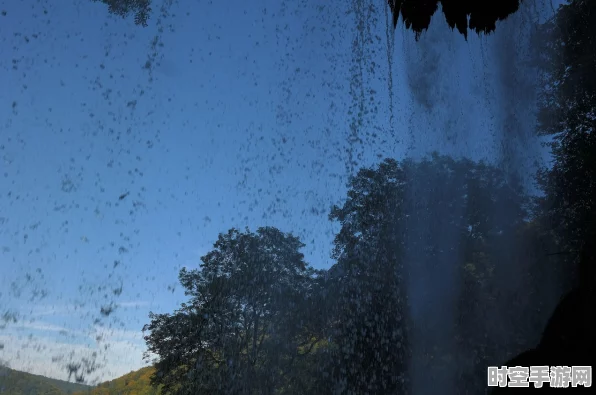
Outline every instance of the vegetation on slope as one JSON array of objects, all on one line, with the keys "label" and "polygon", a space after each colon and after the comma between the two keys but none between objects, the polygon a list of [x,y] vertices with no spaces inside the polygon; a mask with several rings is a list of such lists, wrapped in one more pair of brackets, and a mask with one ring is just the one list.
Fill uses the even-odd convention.
[{"label": "vegetation on slope", "polygon": [[105,382],[97,386],[75,394],[76,395],[153,395],[160,395],[161,391],[160,388],[155,388],[150,385],[150,378],[155,372],[155,367],[145,367],[127,374],[114,380]]},{"label": "vegetation on slope", "polygon": [[0,366],[0,394],[21,395],[58,395],[73,394],[79,391],[84,391],[89,387],[85,385],[67,382],[15,370],[6,367]]}]

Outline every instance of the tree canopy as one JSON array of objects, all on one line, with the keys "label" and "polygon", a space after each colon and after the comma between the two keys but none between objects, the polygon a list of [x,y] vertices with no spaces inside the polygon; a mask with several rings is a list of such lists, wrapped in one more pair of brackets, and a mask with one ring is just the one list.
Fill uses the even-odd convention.
[{"label": "tree canopy", "polygon": [[[530,221],[531,213],[520,183],[489,164],[434,155],[423,161],[386,159],[375,168],[362,168],[350,182],[346,202],[331,209],[330,219],[341,224],[333,246],[335,263],[328,271],[314,271],[303,259],[300,240],[275,228],[259,228],[255,233],[233,229],[219,237],[212,251],[203,256],[200,269],[180,271],[180,281],[190,299],[172,314],[151,314],[151,323],[145,327],[148,351],[157,356],[153,385],[163,385],[164,393],[227,394],[261,393],[266,394],[331,393],[359,394],[409,392],[415,384],[410,379],[412,369],[424,369],[433,380],[444,383],[446,375],[470,375],[474,388],[483,389],[485,364],[507,357],[504,346],[513,342],[510,338],[496,336],[516,322],[519,329],[514,341],[520,349],[531,343],[536,320],[546,319],[539,313],[528,314],[526,304],[505,310],[499,308],[498,297],[513,303],[519,296],[514,290],[535,290],[530,300],[542,296],[529,272],[535,270],[540,258],[520,247],[540,240],[540,228]],[[456,371],[454,361],[476,360],[473,370],[464,365]],[[453,293],[450,288],[462,283],[461,293]],[[509,281],[510,292],[504,291],[503,280]],[[420,289],[431,289],[429,295],[420,295]],[[509,265],[498,264],[507,258]]]},{"label": "tree canopy", "polygon": [[[595,330],[596,278],[596,141],[594,134],[596,107],[596,55],[594,43],[596,36],[596,3],[586,0],[571,0],[559,7],[556,16],[540,27],[536,35],[536,59],[543,78],[544,85],[539,106],[539,132],[552,139],[550,145],[554,159],[552,168],[542,170],[537,177],[544,195],[536,200],[541,222],[551,237],[552,245],[562,252],[559,256],[561,269],[557,273],[565,288],[574,287],[561,301],[546,325],[541,340],[532,347],[504,364],[508,366],[555,365],[577,364],[594,365],[595,346],[594,337]],[[495,388],[494,393],[506,392],[504,388]]]},{"label": "tree canopy", "polygon": [[[577,260],[581,249],[594,243],[596,239],[596,140],[594,132],[596,125],[596,49],[594,43],[596,39],[596,2],[584,0],[575,0],[560,6],[556,16],[543,25],[537,35],[537,57],[545,86],[541,96],[539,119],[539,132],[552,138],[551,146],[554,159],[552,168],[541,172],[539,179],[544,195],[540,202],[549,224],[560,243],[559,248],[563,251],[577,252],[568,256]],[[582,277],[592,283],[596,280],[593,259],[584,259],[581,267]]]},{"label": "tree canopy", "polygon": [[[422,161],[386,159],[376,169],[364,168],[351,180],[346,203],[332,209],[330,218],[340,222],[341,228],[335,240],[335,257],[338,261],[330,270],[330,292],[337,296],[331,299],[338,318],[334,340],[338,344],[333,366],[335,370],[350,372],[346,377],[337,376],[336,382],[347,383],[348,393],[423,392],[432,390],[420,388],[422,381],[446,383],[450,380],[449,387],[463,391],[474,387],[480,392],[485,384],[483,370],[489,362],[493,363],[506,356],[508,345],[515,344],[516,349],[522,349],[537,339],[533,327],[546,319],[545,313],[529,314],[522,308],[501,309],[502,303],[512,307],[522,291],[531,291],[533,295],[524,299],[542,305],[541,275],[534,276],[543,261],[541,251],[543,236],[532,215],[530,205],[519,180],[511,179],[502,171],[488,164],[454,159],[436,154]],[[502,334],[511,332],[511,322],[517,322],[517,333],[513,340]],[[464,384],[453,377],[469,377]],[[463,361],[476,361],[471,367]]]},{"label": "tree canopy", "polygon": [[312,291],[311,285],[315,272],[305,263],[299,250],[303,245],[297,238],[266,226],[254,232],[231,229],[227,234],[221,234],[212,251],[202,258],[201,269],[181,270],[180,281],[191,299],[173,314],[151,314],[151,323],[143,329],[150,332],[146,339],[149,351],[160,357],[156,365],[157,373],[154,377],[154,384],[162,384],[165,392],[174,391],[179,394],[229,394],[272,393],[273,389],[290,385],[293,365],[317,342],[308,321],[302,321],[304,309]]}]

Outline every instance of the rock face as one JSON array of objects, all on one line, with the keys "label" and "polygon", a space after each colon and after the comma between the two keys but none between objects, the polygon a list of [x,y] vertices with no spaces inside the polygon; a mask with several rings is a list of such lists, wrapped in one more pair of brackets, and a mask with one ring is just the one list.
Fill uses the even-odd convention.
[{"label": "rock face", "polygon": [[[540,343],[535,348],[525,351],[504,364],[509,367],[516,366],[592,366],[596,366],[596,294],[594,272],[596,264],[596,243],[588,242],[583,246],[579,263],[580,271],[579,285],[565,296],[556,307],[543,332]],[[502,388],[496,387],[492,393],[497,394],[507,393],[510,389],[506,387]],[[594,393],[594,382],[591,388],[579,387],[574,389]],[[552,391],[559,388],[542,388],[542,391]]]},{"label": "rock face", "polygon": [[492,0],[480,1],[458,0],[387,0],[392,11],[394,27],[396,27],[399,17],[401,16],[407,29],[413,30],[418,37],[421,32],[429,27],[433,15],[439,8],[439,2],[447,22],[451,28],[455,28],[467,38],[468,30],[474,31],[478,34],[483,33],[492,33],[496,27],[496,22],[504,19],[518,10],[521,0]]},{"label": "rock face", "polygon": [[[577,288],[565,296],[556,308],[548,322],[539,345],[533,349],[525,351],[504,364],[509,367],[516,366],[594,366],[596,353],[594,339],[596,332],[596,313],[594,295],[594,291],[587,288]],[[493,394],[507,393],[511,389],[506,388],[494,388]],[[574,390],[594,391],[594,388],[578,388]],[[555,390],[555,388],[543,388],[542,391]]]},{"label": "rock face", "polygon": [[[521,0],[485,0],[481,1],[459,0],[387,0],[393,15],[394,28],[396,26],[400,15],[403,19],[406,28],[414,31],[417,36],[430,25],[431,17],[439,8],[439,3],[441,4],[443,13],[450,27],[455,28],[467,38],[468,30],[486,34],[495,30],[496,22],[504,19],[518,10]],[[108,6],[111,13],[122,16],[134,14],[136,24],[146,26],[151,10],[152,0],[92,0],[104,2]]]}]

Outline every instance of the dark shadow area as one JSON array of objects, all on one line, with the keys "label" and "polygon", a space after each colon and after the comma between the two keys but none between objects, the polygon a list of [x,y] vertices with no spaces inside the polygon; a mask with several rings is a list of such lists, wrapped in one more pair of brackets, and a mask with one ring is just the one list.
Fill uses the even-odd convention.
[{"label": "dark shadow area", "polygon": [[[536,346],[521,353],[508,361],[503,365],[508,367],[521,366],[527,367],[532,366],[589,366],[594,367],[596,363],[596,301],[594,283],[594,257],[594,244],[590,243],[583,248],[580,259],[581,275],[580,285],[564,296],[549,319],[544,330],[540,341]],[[518,390],[520,389],[506,388],[495,388],[492,393],[499,394]],[[549,384],[539,390],[543,392],[561,391],[561,388],[551,388]],[[582,387],[572,388],[576,391],[581,390],[585,393],[594,393],[594,388],[586,388]],[[530,388],[536,391],[540,389]]]}]

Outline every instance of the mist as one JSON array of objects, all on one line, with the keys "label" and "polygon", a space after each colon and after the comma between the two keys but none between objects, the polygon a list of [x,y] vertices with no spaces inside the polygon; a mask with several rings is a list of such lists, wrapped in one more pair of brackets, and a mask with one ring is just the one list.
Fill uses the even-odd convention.
[{"label": "mist", "polygon": [[[462,36],[455,35],[442,19],[438,16],[417,43],[412,40],[403,43],[404,67],[411,95],[410,144],[409,156],[418,157],[426,155],[429,149],[493,164],[503,171],[505,179],[514,189],[518,184],[529,196],[536,193],[534,181],[537,170],[548,165],[548,152],[536,134],[536,109],[539,86],[537,73],[532,63],[531,37],[540,21],[553,15],[550,1],[524,1],[520,10],[499,25],[495,33],[485,36],[470,35],[466,42]],[[405,230],[414,246],[404,258],[409,266],[407,287],[413,323],[411,373],[413,395],[432,393],[434,388],[443,388],[445,393],[454,393],[463,373],[473,368],[475,355],[457,347],[455,328],[460,316],[457,307],[457,298],[461,292],[461,281],[457,268],[461,263],[462,240],[455,234],[443,231],[441,224],[449,218],[464,218],[465,207],[437,207],[449,191],[422,187],[412,190],[405,204],[413,207],[421,203],[431,209]],[[520,352],[524,347],[514,341],[522,323],[509,320],[508,313],[521,307],[509,304],[510,298],[504,297],[486,319],[468,323],[500,347],[503,360],[513,351]],[[521,255],[533,247],[510,238],[509,248],[501,253],[496,272],[503,295],[523,294],[524,285],[520,280],[529,269],[528,265],[517,265],[512,257]],[[423,364],[420,360],[425,351],[437,348],[457,356],[447,370],[436,364]],[[548,317],[548,307],[553,308],[561,291],[552,280],[542,284],[553,299],[546,301],[547,308],[543,314],[544,323]],[[514,218],[516,214],[507,212],[507,204],[496,204],[494,218]],[[435,245],[442,253],[433,254],[425,261],[419,262],[416,257],[424,256],[423,248]],[[501,232],[508,224],[494,222],[492,226],[494,232]],[[534,338],[526,339],[530,345],[539,339],[541,328],[535,327]],[[456,180],[453,186],[457,189],[465,180]],[[467,228],[473,224],[460,223],[456,226]],[[416,180],[422,185],[428,185],[424,180]],[[483,295],[469,296],[481,299]]]}]

